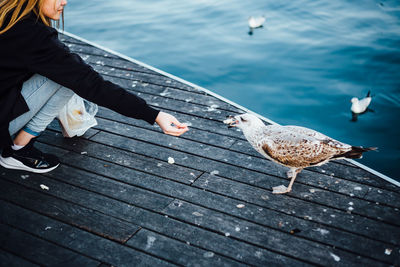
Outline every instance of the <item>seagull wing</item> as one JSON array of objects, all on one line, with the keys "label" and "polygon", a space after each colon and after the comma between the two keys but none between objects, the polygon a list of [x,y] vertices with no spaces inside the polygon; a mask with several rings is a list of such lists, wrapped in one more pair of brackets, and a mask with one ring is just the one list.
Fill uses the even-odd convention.
[{"label": "seagull wing", "polygon": [[291,131],[306,135],[322,142],[327,143],[331,146],[333,147],[346,149],[350,149],[351,145],[346,144],[329,137],[319,132],[305,127],[297,126],[281,126]]},{"label": "seagull wing", "polygon": [[365,110],[369,105],[371,101],[371,97],[367,97],[359,101],[359,105]]},{"label": "seagull wing", "polygon": [[290,127],[298,127],[296,126],[280,126],[281,130],[277,132],[277,129],[268,133],[268,137],[261,142],[262,151],[267,155],[267,157],[283,165],[291,167],[300,167],[302,168],[320,164],[338,154],[343,153],[351,149],[351,145],[347,148],[343,148],[336,146],[334,141],[341,143],[317,132],[303,127],[299,127],[294,130]]}]

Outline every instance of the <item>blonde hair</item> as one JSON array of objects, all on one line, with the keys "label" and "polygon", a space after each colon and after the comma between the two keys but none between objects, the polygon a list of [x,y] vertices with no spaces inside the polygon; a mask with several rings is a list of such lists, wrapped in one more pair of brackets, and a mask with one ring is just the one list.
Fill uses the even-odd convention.
[{"label": "blonde hair", "polygon": [[[41,10],[44,0],[0,0],[0,35],[6,32],[10,29],[19,21],[25,17],[33,11],[37,17],[37,20],[41,20],[46,26],[53,26],[53,21],[45,16]],[[59,20],[55,23],[57,28],[59,27]],[[64,13],[62,13],[62,24],[64,21]],[[7,23],[6,20],[10,15],[11,17]]]}]

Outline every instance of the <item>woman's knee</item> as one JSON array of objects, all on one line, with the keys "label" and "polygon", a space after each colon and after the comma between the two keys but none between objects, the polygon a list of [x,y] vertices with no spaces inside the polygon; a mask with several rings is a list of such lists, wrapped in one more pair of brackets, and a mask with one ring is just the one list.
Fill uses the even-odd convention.
[{"label": "woman's knee", "polygon": [[[21,93],[26,100],[29,99],[39,91],[43,90],[43,89],[48,82],[51,82],[48,78],[38,74],[34,74],[33,76],[23,83]],[[49,95],[52,95],[49,91]],[[48,88],[45,89],[48,91]],[[53,89],[56,90],[56,88]]]}]

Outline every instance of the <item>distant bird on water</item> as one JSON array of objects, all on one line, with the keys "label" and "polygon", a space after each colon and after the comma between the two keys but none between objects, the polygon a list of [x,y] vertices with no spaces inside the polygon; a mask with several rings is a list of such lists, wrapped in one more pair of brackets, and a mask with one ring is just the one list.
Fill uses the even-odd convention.
[{"label": "distant bird on water", "polygon": [[253,29],[263,27],[263,23],[264,23],[266,19],[265,20],[265,16],[254,17],[252,16],[248,18],[248,24],[251,29]]},{"label": "distant bird on water", "polygon": [[357,121],[358,115],[366,112],[371,109],[368,108],[369,104],[370,105],[372,98],[370,92],[371,91],[368,91],[367,96],[364,98],[360,100],[356,97],[353,97],[351,100],[352,105],[351,107],[352,117],[352,121]]},{"label": "distant bird on water", "polygon": [[248,18],[249,31],[248,34],[251,35],[253,34],[253,31],[254,29],[263,27],[263,24],[265,21],[266,20],[264,16],[254,17],[252,16]]},{"label": "distant bird on water", "polygon": [[259,118],[252,114],[247,113],[235,116],[231,116],[223,122],[231,127],[237,127],[241,129],[244,135],[254,149],[268,159],[274,162],[290,168],[286,175],[291,179],[288,187],[281,185],[273,188],[273,194],[281,194],[290,192],[293,184],[297,175],[304,168],[312,166],[319,166],[331,160],[345,158],[361,158],[364,151],[376,150],[375,146],[366,148],[353,146],[340,142],[311,129],[298,126],[265,125]]}]

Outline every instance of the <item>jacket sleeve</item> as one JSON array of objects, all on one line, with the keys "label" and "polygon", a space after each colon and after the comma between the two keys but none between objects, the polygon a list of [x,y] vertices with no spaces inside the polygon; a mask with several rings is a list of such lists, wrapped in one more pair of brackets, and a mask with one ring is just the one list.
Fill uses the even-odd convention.
[{"label": "jacket sleeve", "polygon": [[22,60],[24,60],[29,71],[42,75],[52,80],[65,87],[69,88],[82,97],[101,106],[111,109],[123,115],[144,120],[151,124],[154,123],[159,111],[150,107],[143,99],[131,93],[119,86],[111,82],[105,80],[90,66],[83,61],[77,54],[71,53],[67,47],[58,40],[58,34],[56,30],[41,24],[35,23],[31,30],[25,37],[28,44],[24,50]]}]

